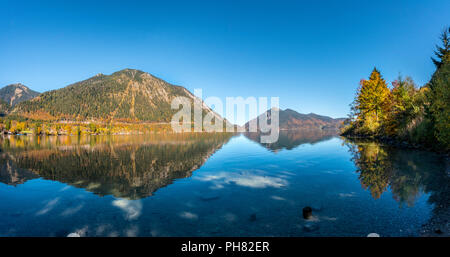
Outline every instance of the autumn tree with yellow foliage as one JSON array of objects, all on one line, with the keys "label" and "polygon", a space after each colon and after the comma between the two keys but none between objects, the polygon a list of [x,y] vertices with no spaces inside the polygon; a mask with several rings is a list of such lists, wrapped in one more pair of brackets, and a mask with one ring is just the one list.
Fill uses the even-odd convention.
[{"label": "autumn tree with yellow foliage", "polygon": [[439,151],[450,152],[450,28],[446,28],[441,36],[442,46],[437,46],[436,57],[431,59],[436,66],[436,70],[432,77],[431,81],[419,89],[410,77],[400,78],[392,83],[392,88],[390,89],[378,70],[374,68],[368,80],[361,80],[355,99],[351,106],[352,111],[341,134],[345,136],[360,137],[387,138],[418,146],[422,145]]},{"label": "autumn tree with yellow foliage", "polygon": [[356,120],[354,124],[354,128],[358,134],[371,135],[378,133],[384,123],[389,111],[390,100],[390,92],[385,81],[378,70],[374,68],[368,80],[361,80],[355,100],[352,107],[355,112]]}]

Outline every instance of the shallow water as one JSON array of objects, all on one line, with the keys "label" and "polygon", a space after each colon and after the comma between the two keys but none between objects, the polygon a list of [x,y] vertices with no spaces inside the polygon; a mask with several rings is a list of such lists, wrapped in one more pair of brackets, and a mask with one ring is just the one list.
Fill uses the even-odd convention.
[{"label": "shallow water", "polygon": [[[135,136],[47,137],[11,136],[0,139],[0,236],[65,236],[74,231],[84,236],[364,236],[373,232],[386,236],[417,236],[421,226],[429,220],[447,187],[449,180],[445,173],[443,159],[435,154],[421,151],[396,149],[369,142],[349,142],[328,133],[284,132],[276,144],[264,145],[258,143],[258,135],[200,134]],[[314,217],[306,221],[302,218],[302,208],[311,205]]]}]

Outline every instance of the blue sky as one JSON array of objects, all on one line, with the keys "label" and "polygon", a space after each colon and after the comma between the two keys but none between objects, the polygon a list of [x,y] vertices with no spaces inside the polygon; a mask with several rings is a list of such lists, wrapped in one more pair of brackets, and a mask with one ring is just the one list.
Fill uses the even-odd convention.
[{"label": "blue sky", "polygon": [[98,73],[109,74],[124,68],[136,68],[150,73],[171,83],[184,86],[192,91],[196,88],[202,88],[204,97],[215,96],[223,98],[231,96],[279,96],[281,109],[289,108],[305,113],[313,112],[334,117],[346,117],[360,79],[368,76],[375,65],[387,81],[392,82],[399,74],[410,75],[420,85],[426,84],[435,69],[430,59],[444,27],[450,25],[450,1],[363,1],[128,1],[57,1],[0,1],[0,86],[20,82],[39,92],[59,88],[90,77]]}]

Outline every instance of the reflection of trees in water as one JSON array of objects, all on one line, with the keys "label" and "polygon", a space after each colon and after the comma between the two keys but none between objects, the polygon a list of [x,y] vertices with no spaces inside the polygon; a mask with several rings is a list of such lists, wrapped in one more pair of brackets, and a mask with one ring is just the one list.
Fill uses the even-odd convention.
[{"label": "reflection of trees in water", "polygon": [[[191,176],[193,170],[197,169],[218,149],[231,138],[231,134],[203,134],[136,136],[130,138],[118,136],[112,137],[97,137],[81,138],[73,137],[55,142],[56,136],[51,143],[46,139],[41,139],[22,137],[20,143],[16,140],[4,139],[1,145],[4,151],[1,163],[13,163],[17,170],[27,169],[44,178],[70,184],[74,186],[86,189],[100,195],[106,195],[111,194],[117,197],[136,199],[148,196],[158,189],[169,184],[175,179]],[[41,141],[36,144],[37,139]]]},{"label": "reflection of trees in water", "polygon": [[345,141],[353,155],[352,160],[355,163],[361,184],[371,192],[372,196],[376,199],[390,187],[394,199],[398,201],[401,205],[405,204],[411,206],[414,204],[415,200],[422,192],[430,194],[429,203],[436,203],[440,201],[442,192],[448,191],[449,179],[445,172],[445,163],[443,158],[434,153],[409,149],[401,149],[385,146],[372,142],[355,142]]},{"label": "reflection of trees in water", "polygon": [[450,214],[450,176],[447,175],[448,163],[444,158],[434,153],[409,149],[401,149],[384,146],[371,142],[352,142],[346,141],[346,145],[349,146],[350,151],[353,155],[352,159],[356,166],[362,186],[369,189],[373,197],[377,199],[389,186],[394,199],[401,205],[413,206],[417,198],[422,192],[429,194],[428,202],[433,205],[432,215],[429,221],[422,226],[421,235],[438,235],[436,231],[445,236],[450,236],[450,226],[449,222]]},{"label": "reflection of trees in water", "polygon": [[381,148],[375,143],[370,143],[362,145],[352,145],[351,148],[352,153],[354,154],[352,160],[358,168],[360,182],[364,189],[369,189],[373,198],[378,199],[384,191],[386,191],[389,184],[389,180],[392,174],[392,166],[388,154],[385,149]]},{"label": "reflection of trees in water", "polygon": [[297,130],[280,130],[279,135],[278,141],[268,144],[264,144],[260,143],[261,133],[259,132],[248,132],[244,135],[251,140],[261,144],[261,145],[270,150],[275,152],[279,150],[284,149],[290,150],[302,144],[314,144],[329,139],[338,135],[338,131],[333,129],[301,129]]}]

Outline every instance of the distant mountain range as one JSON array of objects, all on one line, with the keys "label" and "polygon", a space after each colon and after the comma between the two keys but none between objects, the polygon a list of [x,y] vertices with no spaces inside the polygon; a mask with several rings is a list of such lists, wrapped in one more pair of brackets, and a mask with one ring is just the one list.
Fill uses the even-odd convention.
[{"label": "distant mountain range", "polygon": [[[286,109],[284,110],[278,109],[279,113],[279,126],[280,130],[286,130],[309,129],[338,129],[342,123],[346,119],[340,118],[335,119],[327,116],[324,116],[312,113],[308,114],[302,114],[290,109]],[[270,109],[253,120],[246,123],[245,126],[246,131],[248,131],[250,122],[256,121],[258,126],[258,132],[259,130],[259,125],[258,121],[260,117],[266,116],[269,123],[271,122],[272,112],[275,109]]]},{"label": "distant mountain range", "polygon": [[7,103],[8,104],[12,107],[19,103],[33,98],[40,94],[40,93],[32,90],[26,86],[20,83],[16,83],[18,84],[12,84],[4,87],[0,89],[0,99]]},{"label": "distant mountain range", "polygon": [[[57,121],[62,119],[84,121],[89,120],[108,121],[143,122],[170,122],[172,117],[178,110],[171,109],[171,102],[176,97],[186,97],[192,101],[198,98],[182,86],[173,85],[148,73],[134,69],[125,69],[109,75],[98,74],[90,78],[67,86],[60,89],[39,93],[19,83],[6,86],[0,90],[0,116],[9,114],[35,120]],[[279,120],[280,130],[313,129],[337,129],[344,119],[337,119],[312,113],[308,114],[302,114],[290,109],[279,110]],[[203,103],[202,108],[203,115],[213,110]],[[272,109],[260,115],[266,115],[270,123]],[[225,120],[218,114],[213,112],[219,120]],[[247,131],[249,123],[245,124]]]},{"label": "distant mountain range", "polygon": [[[73,120],[97,120],[151,122],[170,122],[172,117],[178,110],[171,109],[171,102],[176,97],[186,97],[192,101],[197,98],[184,87],[172,85],[148,73],[133,69],[125,69],[109,75],[99,74],[86,80],[69,85],[63,88],[42,93],[32,100],[19,103],[12,109],[11,114],[22,116],[27,118],[43,120],[58,120],[62,119]],[[212,110],[204,104],[201,109],[205,113]]]},{"label": "distant mountain range", "polygon": [[0,89],[0,116],[3,116],[9,113],[14,106],[19,103],[33,98],[40,94],[38,92],[34,91],[22,84],[18,83],[14,84],[8,85]]}]

